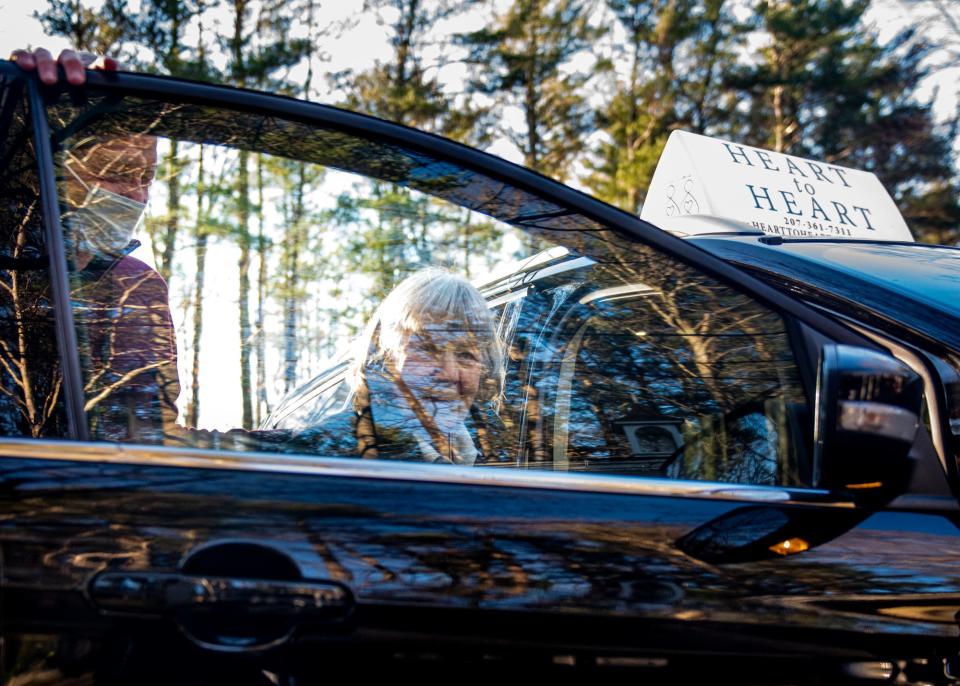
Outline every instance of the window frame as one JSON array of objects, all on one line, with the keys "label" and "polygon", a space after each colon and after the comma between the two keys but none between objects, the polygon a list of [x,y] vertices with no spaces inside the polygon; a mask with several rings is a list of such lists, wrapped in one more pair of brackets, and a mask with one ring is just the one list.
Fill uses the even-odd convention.
[{"label": "window frame", "polygon": [[[90,439],[84,406],[83,381],[71,300],[65,247],[61,225],[52,144],[41,85],[36,75],[20,76],[26,80],[28,105],[37,158],[37,168],[40,185],[41,218],[44,228],[44,236],[49,258],[49,271],[54,314],[54,322],[63,380],[63,392],[69,437],[81,441]],[[9,75],[9,67],[3,71]],[[13,70],[20,71],[14,65]]]},{"label": "window frame", "polygon": [[[878,346],[826,316],[701,249],[626,212],[516,164],[441,137],[362,114],[282,96],[229,87],[142,74],[89,72],[86,87],[42,86],[33,74],[24,75],[14,64],[0,60],[0,72],[27,80],[44,198],[44,220],[51,251],[51,279],[56,278],[55,304],[65,378],[64,390],[75,428],[71,437],[79,441],[70,452],[86,459],[127,462],[137,455],[152,455],[160,464],[190,462],[202,468],[208,459],[204,451],[88,443],[80,362],[69,303],[66,254],[60,222],[46,104],[56,101],[66,93],[81,99],[87,91],[117,96],[127,95],[175,103],[190,103],[284,119],[369,140],[399,146],[486,176],[585,216],[631,241],[640,242],[712,278],[781,315],[785,320],[796,319],[838,342],[870,347]],[[527,487],[640,493],[787,502],[819,502],[849,507],[848,499],[819,489],[760,486],[703,482],[677,482],[660,478],[628,477],[490,468],[469,472],[470,468],[456,468],[445,477],[445,469],[414,464],[372,468],[370,464],[345,465],[339,458],[306,458],[322,473],[338,472],[366,478],[399,478],[428,481],[513,484]],[[261,453],[236,453],[251,463],[238,468],[269,469],[303,468],[295,458],[281,458]],[[0,440],[17,451],[37,440]],[[96,450],[74,450],[85,444]],[[46,448],[27,453],[52,453]],[[214,454],[229,455],[225,450]]]}]

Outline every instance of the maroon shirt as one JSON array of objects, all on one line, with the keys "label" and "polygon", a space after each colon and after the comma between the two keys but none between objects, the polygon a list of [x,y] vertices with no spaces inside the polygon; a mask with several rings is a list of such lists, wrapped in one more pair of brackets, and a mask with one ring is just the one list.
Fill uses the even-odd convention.
[{"label": "maroon shirt", "polygon": [[177,415],[175,403],[180,391],[177,369],[177,352],[175,331],[169,307],[167,284],[159,274],[145,263],[133,257],[127,256],[112,261],[96,259],[83,270],[74,274],[72,297],[83,371],[87,413],[92,437],[105,440],[130,440],[162,444],[164,428],[172,425]]}]

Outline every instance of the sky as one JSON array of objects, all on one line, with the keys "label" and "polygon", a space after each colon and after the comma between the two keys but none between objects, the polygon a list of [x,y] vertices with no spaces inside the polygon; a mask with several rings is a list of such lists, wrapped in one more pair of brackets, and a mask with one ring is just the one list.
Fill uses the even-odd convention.
[{"label": "sky", "polygon": [[[340,40],[325,46],[331,57],[331,71],[369,63],[389,56],[389,47],[385,39],[385,28],[377,25],[376,19],[372,14],[362,12],[363,0],[339,0],[328,4],[321,12],[333,21],[354,16],[359,19],[355,28]],[[44,0],[0,0],[0,53],[5,57],[14,49],[29,46],[43,46],[55,52],[70,46],[65,38],[45,35],[39,21],[32,17],[34,13],[44,11],[48,3]],[[139,3],[135,0],[131,0],[130,7],[135,10]],[[186,41],[191,41],[188,35]]]}]

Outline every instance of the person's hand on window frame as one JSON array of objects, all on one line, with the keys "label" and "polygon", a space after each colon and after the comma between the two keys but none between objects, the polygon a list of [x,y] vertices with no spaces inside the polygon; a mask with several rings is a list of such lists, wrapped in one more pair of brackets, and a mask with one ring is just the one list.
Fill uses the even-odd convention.
[{"label": "person's hand on window frame", "polygon": [[119,62],[114,58],[107,56],[97,56],[89,53],[68,49],[62,50],[56,60],[46,48],[37,48],[32,50],[22,49],[14,50],[11,54],[9,59],[26,71],[36,71],[41,82],[48,85],[55,85],[59,79],[58,66],[63,68],[66,80],[70,85],[77,86],[84,84],[86,80],[86,69],[90,68],[106,71],[115,71],[119,69]]}]

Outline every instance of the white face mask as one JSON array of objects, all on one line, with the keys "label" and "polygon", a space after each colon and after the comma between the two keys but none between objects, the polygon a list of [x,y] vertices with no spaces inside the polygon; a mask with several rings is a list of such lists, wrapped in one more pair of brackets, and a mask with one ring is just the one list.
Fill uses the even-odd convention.
[{"label": "white face mask", "polygon": [[68,170],[87,191],[84,201],[74,210],[64,215],[64,219],[69,219],[69,225],[75,236],[77,249],[88,253],[115,256],[123,255],[131,240],[143,223],[146,205],[98,186],[90,186],[67,166]]}]

